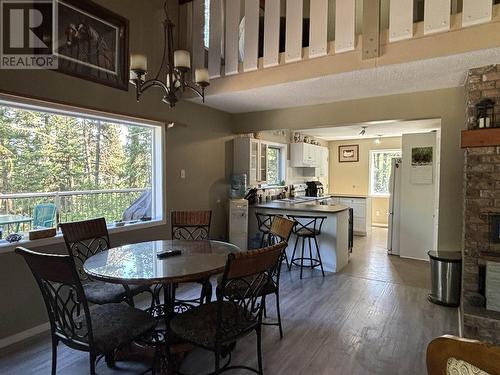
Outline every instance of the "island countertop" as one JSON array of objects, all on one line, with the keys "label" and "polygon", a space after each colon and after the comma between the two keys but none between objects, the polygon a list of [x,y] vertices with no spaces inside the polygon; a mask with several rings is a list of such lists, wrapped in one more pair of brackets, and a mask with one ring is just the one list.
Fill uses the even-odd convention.
[{"label": "island countertop", "polygon": [[[284,200],[276,200],[274,201],[258,203],[249,207],[250,214],[248,216],[248,228],[249,248],[258,248],[262,246],[262,242],[263,234],[260,230],[260,225],[257,219],[256,213],[267,215],[273,215],[315,217],[326,217],[321,228],[321,233],[317,237],[317,241],[321,250],[321,254],[324,270],[328,272],[338,272],[349,263],[349,207],[342,205],[322,205],[309,202],[300,201],[297,203]],[[300,239],[293,233],[288,242],[290,245],[286,250],[290,260],[293,254],[293,250]]]},{"label": "island countertop", "polygon": [[349,207],[342,205],[325,205],[305,203],[294,203],[282,202],[278,200],[278,201],[265,202],[252,205],[250,208],[255,208],[272,209],[292,211],[303,211],[323,213],[336,213],[344,211],[349,209]]},{"label": "island countertop", "polygon": [[369,195],[359,194],[337,193],[339,194],[337,194],[333,193],[329,193],[328,196],[332,197],[341,198],[357,198],[366,199],[371,197]]}]

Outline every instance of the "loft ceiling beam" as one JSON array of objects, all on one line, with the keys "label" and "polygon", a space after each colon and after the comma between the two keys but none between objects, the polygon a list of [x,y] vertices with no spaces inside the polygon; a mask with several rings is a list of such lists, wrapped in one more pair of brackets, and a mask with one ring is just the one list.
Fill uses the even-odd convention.
[{"label": "loft ceiling beam", "polygon": [[364,59],[369,59],[379,57],[380,53],[380,12],[381,0],[371,0],[369,1],[363,1],[363,14],[362,57]]}]

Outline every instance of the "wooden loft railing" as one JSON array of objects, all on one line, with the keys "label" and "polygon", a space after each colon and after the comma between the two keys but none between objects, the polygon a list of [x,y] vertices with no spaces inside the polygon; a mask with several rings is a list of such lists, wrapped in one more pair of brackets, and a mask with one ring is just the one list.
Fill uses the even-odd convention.
[{"label": "wooden loft railing", "polygon": [[[186,36],[180,41],[182,47],[192,50],[192,68],[208,67],[211,79],[218,78],[314,58],[353,51],[360,45],[363,59],[371,59],[380,56],[380,37],[382,30],[380,24],[381,0],[363,1],[363,20],[358,20],[360,12],[356,8],[356,0],[336,0],[334,9],[329,9],[330,0],[310,0],[308,9],[304,9],[304,0],[210,0],[208,49],[205,45],[205,0],[180,0],[180,28]],[[491,22],[495,7],[492,0],[426,0],[422,7],[421,2],[412,0],[389,1],[389,26],[387,32],[389,43],[450,31],[452,16],[461,18],[460,28]],[[245,37],[242,43],[242,61],[240,61],[240,24]],[[423,27],[423,34],[416,35],[416,31]],[[455,14],[460,11],[458,4],[462,2],[461,14]],[[414,21],[422,21],[418,27]],[[241,22],[243,16],[245,21],[243,26]],[[423,18],[420,13],[423,7]]]}]

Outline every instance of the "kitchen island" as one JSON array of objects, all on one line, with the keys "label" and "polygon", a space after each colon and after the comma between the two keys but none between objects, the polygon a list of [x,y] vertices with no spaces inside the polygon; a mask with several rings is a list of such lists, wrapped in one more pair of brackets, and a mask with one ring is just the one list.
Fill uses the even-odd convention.
[{"label": "kitchen island", "polygon": [[[295,203],[291,200],[285,201],[278,200],[269,202],[255,204],[249,207],[249,242],[250,248],[258,248],[261,240],[262,234],[258,229],[257,221],[255,213],[272,214],[282,215],[286,217],[289,214],[293,215],[314,216],[326,216],[320,235],[317,237],[324,268],[325,272],[338,272],[348,264],[349,256],[348,240],[349,222],[349,207],[341,205],[321,205],[314,202],[307,202]],[[292,233],[287,250],[288,257],[291,261],[291,258],[296,238]],[[299,243],[297,250],[301,249]]]}]

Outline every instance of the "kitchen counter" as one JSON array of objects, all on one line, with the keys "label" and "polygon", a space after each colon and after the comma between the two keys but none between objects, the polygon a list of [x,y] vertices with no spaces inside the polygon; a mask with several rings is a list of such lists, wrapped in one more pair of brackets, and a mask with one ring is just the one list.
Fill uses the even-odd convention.
[{"label": "kitchen counter", "polygon": [[250,206],[250,208],[259,208],[276,209],[280,209],[290,211],[306,211],[322,213],[335,213],[347,210],[350,208],[342,205],[321,205],[317,203],[307,202],[299,202],[295,203],[287,202],[283,202],[278,200],[276,201],[266,202],[260,203]]},{"label": "kitchen counter", "polygon": [[[326,216],[321,232],[317,239],[319,244],[324,270],[327,272],[338,272],[349,263],[349,207],[341,205],[321,205],[314,200],[304,202],[284,201],[276,200],[278,201],[265,202],[256,204],[249,207],[249,240],[250,248],[259,248],[262,234],[259,230],[255,213],[282,215],[313,216]],[[296,241],[296,236],[292,235],[289,241],[289,245],[286,250],[290,260]]]},{"label": "kitchen counter", "polygon": [[337,194],[331,193],[327,195],[333,197],[357,198],[359,198],[366,199],[371,197],[369,195],[359,194]]}]

